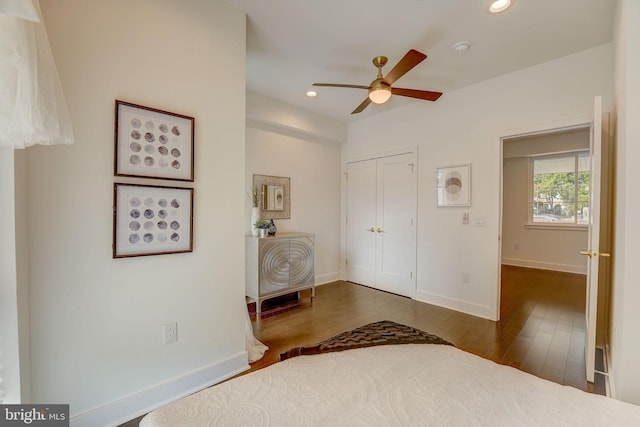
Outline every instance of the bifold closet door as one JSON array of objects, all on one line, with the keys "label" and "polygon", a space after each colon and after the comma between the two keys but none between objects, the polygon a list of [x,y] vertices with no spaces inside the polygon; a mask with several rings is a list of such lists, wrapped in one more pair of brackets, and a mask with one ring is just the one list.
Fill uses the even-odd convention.
[{"label": "bifold closet door", "polygon": [[351,163],[347,167],[347,270],[349,280],[390,292],[411,297],[415,295],[416,241],[417,176],[415,154],[411,153]]}]

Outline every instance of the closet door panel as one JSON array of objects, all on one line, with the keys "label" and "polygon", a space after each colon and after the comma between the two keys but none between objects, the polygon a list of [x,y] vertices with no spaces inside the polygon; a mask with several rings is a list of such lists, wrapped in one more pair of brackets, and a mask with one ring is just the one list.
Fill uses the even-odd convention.
[{"label": "closet door panel", "polygon": [[347,279],[354,282],[370,286],[375,283],[376,241],[376,160],[371,160],[347,164]]},{"label": "closet door panel", "polygon": [[416,235],[415,219],[417,194],[415,172],[415,156],[411,154],[383,158],[378,160],[377,189],[377,236],[376,285],[381,289],[413,298],[415,291]]}]

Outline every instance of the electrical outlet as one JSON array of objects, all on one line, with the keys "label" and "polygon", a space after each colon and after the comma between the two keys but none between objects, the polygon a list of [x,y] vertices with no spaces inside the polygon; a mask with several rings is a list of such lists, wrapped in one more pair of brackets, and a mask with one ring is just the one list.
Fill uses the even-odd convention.
[{"label": "electrical outlet", "polygon": [[172,322],[163,325],[163,344],[166,345],[178,341],[177,328],[177,322]]},{"label": "electrical outlet", "polygon": [[519,247],[519,243],[514,243],[514,250],[519,250],[520,246]]},{"label": "electrical outlet", "polygon": [[462,283],[470,283],[470,274],[465,272],[463,273],[462,274],[462,280],[461,278]]},{"label": "electrical outlet", "polygon": [[464,212],[462,218],[462,224],[464,225],[468,225],[469,223],[469,212]]}]

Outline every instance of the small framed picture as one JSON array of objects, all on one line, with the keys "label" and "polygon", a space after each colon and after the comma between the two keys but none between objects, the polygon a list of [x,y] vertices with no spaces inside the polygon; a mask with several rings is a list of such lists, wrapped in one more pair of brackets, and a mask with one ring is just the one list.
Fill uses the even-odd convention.
[{"label": "small framed picture", "polygon": [[288,219],[291,217],[290,210],[290,177],[283,177],[253,174],[253,187],[257,194],[260,209],[259,218],[282,219]]},{"label": "small framed picture", "polygon": [[194,181],[194,118],[192,117],[116,100],[115,109],[115,176],[143,177],[188,181]]},{"label": "small framed picture", "polygon": [[452,206],[471,206],[471,164],[463,164],[461,165],[437,168],[436,176],[437,186],[437,207]]},{"label": "small framed picture", "polygon": [[114,189],[113,258],[179,253],[193,251],[193,189],[157,186],[147,186],[116,183]]}]

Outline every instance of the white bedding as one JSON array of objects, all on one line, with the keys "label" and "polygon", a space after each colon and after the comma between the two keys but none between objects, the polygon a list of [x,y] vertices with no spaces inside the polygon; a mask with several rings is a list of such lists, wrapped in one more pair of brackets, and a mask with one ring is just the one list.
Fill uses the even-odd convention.
[{"label": "white bedding", "polygon": [[406,344],[379,346],[311,356],[299,356],[204,390],[151,412],[140,423],[140,427],[271,426],[568,426],[640,426],[640,407],[550,382],[445,345]]}]

